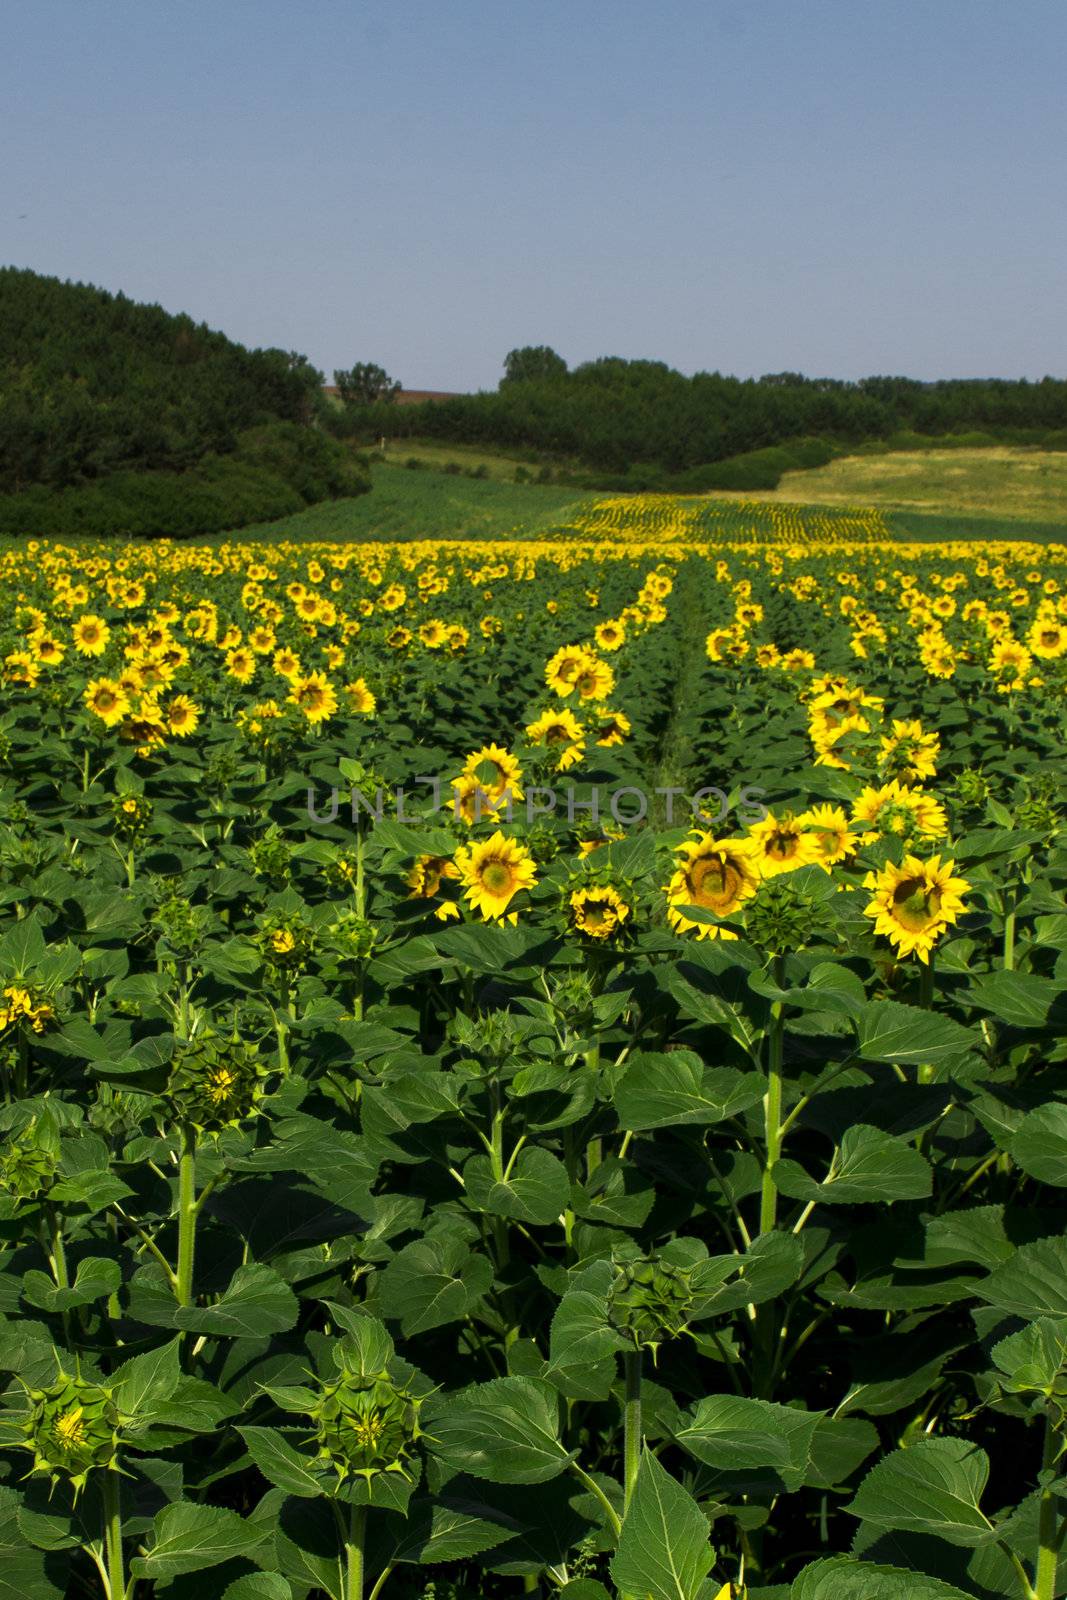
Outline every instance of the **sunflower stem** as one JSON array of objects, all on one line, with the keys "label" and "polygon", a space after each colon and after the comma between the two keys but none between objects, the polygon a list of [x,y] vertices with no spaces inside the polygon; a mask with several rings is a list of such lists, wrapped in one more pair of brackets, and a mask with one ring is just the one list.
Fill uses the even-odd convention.
[{"label": "sunflower stem", "polygon": [[[589,1139],[586,1149],[586,1173],[587,1181],[591,1178],[602,1162],[602,1140],[600,1136],[595,1136]],[[585,1065],[590,1072],[595,1073],[599,1070],[600,1060],[600,1044],[596,1041],[585,1053]]]},{"label": "sunflower stem", "polygon": [[181,1147],[179,1170],[178,1253],[175,1292],[179,1305],[186,1306],[192,1303],[197,1210],[196,1199],[196,1131],[190,1123],[183,1123],[181,1131]]},{"label": "sunflower stem", "polygon": [[[773,1168],[780,1155],[782,1140],[782,1073],[784,1042],[784,1024],[783,1001],[772,1001],[768,1037],[768,1087],[764,1102],[765,1120],[765,1161],[761,1188],[760,1235],[772,1232],[776,1228],[778,1193]],[[784,958],[779,955],[774,958],[773,977],[776,987],[781,988],[784,980]]]},{"label": "sunflower stem", "polygon": [[1050,1415],[1046,1419],[1042,1464],[1042,1478],[1046,1480],[1041,1492],[1039,1515],[1039,1545],[1035,1581],[1035,1600],[1055,1600],[1059,1559],[1067,1524],[1059,1516],[1057,1507],[1058,1497],[1050,1482],[1062,1445]]},{"label": "sunflower stem", "polygon": [[280,1071],[288,1071],[289,1064],[288,1041],[288,1015],[290,1004],[290,987],[288,974],[282,973],[279,980],[280,990],[279,998],[280,1002],[279,1010],[275,1014],[275,1023]]},{"label": "sunflower stem", "polygon": [[121,1479],[116,1464],[103,1471],[102,1496],[104,1520],[104,1537],[109,1600],[125,1600],[126,1588],[122,1534]]},{"label": "sunflower stem", "polygon": [[363,1600],[364,1576],[364,1547],[368,1506],[354,1504],[350,1507],[349,1526],[345,1544],[346,1558],[345,1600]]},{"label": "sunflower stem", "polygon": [[1011,892],[1010,906],[1005,915],[1003,935],[1003,966],[1005,970],[1012,971],[1015,967],[1015,957],[1017,902],[1014,886]]},{"label": "sunflower stem", "polygon": [[624,1516],[628,1511],[637,1480],[641,1460],[642,1442],[641,1388],[642,1378],[642,1353],[639,1348],[624,1353],[625,1395],[624,1438]]}]

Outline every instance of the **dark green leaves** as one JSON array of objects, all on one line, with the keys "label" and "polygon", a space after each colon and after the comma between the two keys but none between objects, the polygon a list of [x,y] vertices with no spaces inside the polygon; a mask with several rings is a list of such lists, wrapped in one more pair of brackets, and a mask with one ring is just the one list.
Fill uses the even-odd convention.
[{"label": "dark green leaves", "polygon": [[989,1461],[983,1451],[959,1438],[929,1439],[889,1455],[867,1474],[848,1510],[871,1525],[898,1532],[928,1534],[966,1548],[978,1547],[994,1537],[994,1527],[978,1506],[989,1475]]},{"label": "dark green leaves", "polygon": [[429,1425],[432,1452],[449,1467],[498,1483],[541,1483],[556,1476],[568,1466],[572,1456],[560,1441],[557,1393],[548,1385],[532,1379],[515,1377],[496,1380],[466,1390],[436,1409]]},{"label": "dark green leaves", "polygon": [[615,1103],[621,1126],[636,1132],[668,1127],[710,1125],[739,1114],[762,1099],[766,1083],[760,1074],[727,1068],[707,1068],[690,1050],[663,1054],[637,1053],[619,1083],[615,1093]]},{"label": "dark green leaves", "polygon": [[644,1451],[633,1496],[623,1526],[618,1549],[611,1563],[611,1574],[619,1592],[653,1600],[697,1600],[714,1559],[708,1523],[690,1494],[663,1468],[651,1452]]}]

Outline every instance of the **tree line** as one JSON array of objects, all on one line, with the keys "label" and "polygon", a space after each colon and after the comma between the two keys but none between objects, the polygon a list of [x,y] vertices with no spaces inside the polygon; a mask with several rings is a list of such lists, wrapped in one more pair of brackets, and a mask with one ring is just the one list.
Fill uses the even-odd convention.
[{"label": "tree line", "polygon": [[1005,441],[1067,448],[1067,381],[1049,377],[1036,382],[1002,379],[923,381],[886,375],[847,381],[783,372],[749,380],[701,371],[689,378],[662,362],[606,357],[571,368],[548,346],[511,350],[499,389],[398,408],[386,400],[371,404],[353,401],[335,411],[327,423],[336,433],[360,439],[418,437],[538,452],[583,463],[608,474],[697,474],[705,468],[792,447],[804,440],[808,458],[818,454],[811,441],[823,442],[827,458],[839,449],[869,441],[971,436],[969,443]]}]

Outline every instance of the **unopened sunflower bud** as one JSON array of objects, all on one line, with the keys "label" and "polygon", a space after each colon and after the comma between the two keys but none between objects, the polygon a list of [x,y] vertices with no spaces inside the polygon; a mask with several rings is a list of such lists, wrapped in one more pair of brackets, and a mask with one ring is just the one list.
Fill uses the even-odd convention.
[{"label": "unopened sunflower bud", "polygon": [[350,1476],[361,1476],[368,1480],[386,1471],[410,1477],[409,1465],[413,1445],[420,1436],[418,1413],[421,1402],[390,1379],[386,1371],[372,1376],[345,1372],[335,1381],[323,1385],[320,1401],[312,1416],[316,1425],[320,1459],[336,1471],[339,1482]]},{"label": "unopened sunflower bud", "polygon": [[677,1337],[684,1332],[694,1308],[694,1296],[691,1286],[691,1269],[652,1257],[646,1257],[620,1265],[608,1296],[609,1320],[614,1328],[630,1340],[638,1349],[647,1348],[653,1351],[666,1339]]},{"label": "unopened sunflower bud", "polygon": [[752,944],[769,954],[778,955],[801,949],[809,942],[812,931],[820,921],[819,904],[815,896],[793,883],[788,876],[778,876],[762,883],[755,898],[746,905],[744,916],[747,937]]},{"label": "unopened sunflower bud", "polygon": [[110,1467],[116,1457],[120,1440],[118,1411],[110,1391],[61,1373],[56,1382],[45,1389],[28,1391],[32,1410],[24,1426],[24,1445],[34,1456],[33,1472],[46,1473],[53,1479],[62,1474],[69,1478],[76,1491],[83,1487],[90,1469]]},{"label": "unopened sunflower bud", "polygon": [[179,1051],[167,1088],[167,1095],[180,1119],[202,1129],[213,1130],[235,1125],[255,1114],[258,1101],[262,1097],[267,1068],[255,1047],[236,1039],[226,1039],[211,1035],[197,1039]]}]

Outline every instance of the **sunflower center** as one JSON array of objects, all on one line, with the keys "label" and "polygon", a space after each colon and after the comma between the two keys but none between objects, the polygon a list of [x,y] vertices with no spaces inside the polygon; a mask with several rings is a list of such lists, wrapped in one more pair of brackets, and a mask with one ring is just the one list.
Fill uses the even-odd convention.
[{"label": "sunflower center", "polygon": [[498,860],[491,860],[482,867],[481,876],[484,887],[495,895],[500,895],[509,891],[513,885],[513,875],[510,866],[505,862]]},{"label": "sunflower center", "polygon": [[689,876],[692,902],[713,910],[733,902],[741,886],[740,875],[735,867],[716,858],[696,862]]},{"label": "sunflower center", "polygon": [[893,895],[893,914],[896,920],[909,931],[922,932],[937,918],[941,901],[940,891],[935,887],[928,887],[922,879],[904,879],[896,888]]}]

